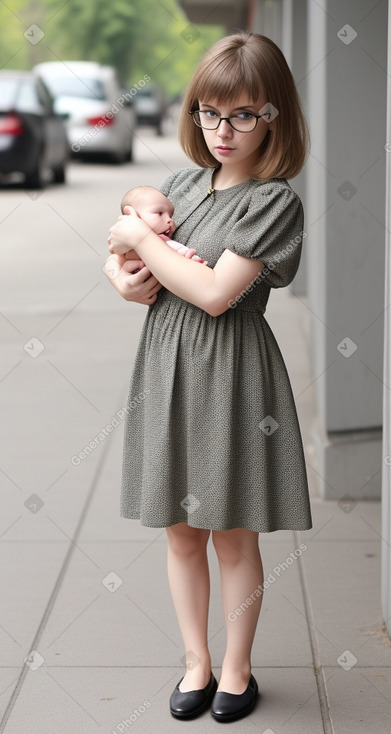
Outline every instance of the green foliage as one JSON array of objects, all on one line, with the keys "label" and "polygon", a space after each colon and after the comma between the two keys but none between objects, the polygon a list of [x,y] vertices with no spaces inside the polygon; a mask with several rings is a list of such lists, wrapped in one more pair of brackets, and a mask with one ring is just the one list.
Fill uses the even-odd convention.
[{"label": "green foliage", "polygon": [[[198,61],[207,48],[224,34],[224,28],[216,26],[191,25],[175,0],[10,0],[5,4],[0,2],[0,68],[29,68],[40,61],[75,60],[94,60],[114,66],[118,69],[123,84],[131,85],[148,74],[154,82],[162,86],[169,97],[179,94],[187,84]],[[32,24],[42,29],[31,36],[33,43],[23,35]],[[45,36],[36,41],[42,31]]]}]

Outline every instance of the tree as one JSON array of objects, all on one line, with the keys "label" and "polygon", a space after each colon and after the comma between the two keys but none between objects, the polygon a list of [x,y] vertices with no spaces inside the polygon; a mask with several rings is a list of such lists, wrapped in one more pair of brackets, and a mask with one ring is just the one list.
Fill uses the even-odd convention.
[{"label": "tree", "polygon": [[92,60],[117,67],[122,84],[132,86],[147,73],[153,82],[161,86],[170,97],[178,95],[187,83],[200,57],[211,44],[223,35],[224,28],[216,26],[192,25],[174,0],[79,0],[12,0],[12,2],[0,3],[0,68],[30,68],[39,61],[78,60]]}]

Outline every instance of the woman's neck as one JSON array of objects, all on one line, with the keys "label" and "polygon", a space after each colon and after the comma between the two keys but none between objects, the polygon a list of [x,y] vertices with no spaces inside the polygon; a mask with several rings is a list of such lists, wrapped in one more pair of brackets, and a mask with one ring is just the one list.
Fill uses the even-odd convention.
[{"label": "woman's neck", "polygon": [[241,171],[237,169],[233,170],[224,170],[221,165],[214,173],[212,176],[212,187],[218,190],[221,189],[225,189],[238,184],[242,183],[250,178],[249,172],[245,171]]}]

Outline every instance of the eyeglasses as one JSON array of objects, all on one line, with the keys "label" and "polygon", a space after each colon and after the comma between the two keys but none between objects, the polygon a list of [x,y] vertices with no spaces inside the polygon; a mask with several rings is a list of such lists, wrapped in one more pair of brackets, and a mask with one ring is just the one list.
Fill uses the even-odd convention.
[{"label": "eyeglasses", "polygon": [[229,117],[220,117],[214,110],[189,110],[189,114],[191,115],[194,122],[198,127],[209,130],[214,130],[218,128],[223,119],[235,130],[241,132],[252,132],[257,125],[259,119],[265,116],[271,116],[269,111],[259,115],[244,111]]}]

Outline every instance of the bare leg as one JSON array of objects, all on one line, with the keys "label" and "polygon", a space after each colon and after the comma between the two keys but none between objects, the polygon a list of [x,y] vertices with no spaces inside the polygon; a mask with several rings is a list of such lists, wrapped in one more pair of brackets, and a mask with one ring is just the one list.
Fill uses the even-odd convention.
[{"label": "bare leg", "polygon": [[166,529],[168,544],[168,575],[171,592],[185,648],[187,671],[180,686],[180,691],[185,692],[204,688],[209,681],[211,672],[211,660],[208,648],[207,632],[210,589],[209,569],[206,549],[210,531],[190,527],[185,523],[179,523]]},{"label": "bare leg", "polygon": [[[251,671],[251,651],[262,602],[263,568],[258,543],[258,533],[242,528],[236,528],[228,531],[213,531],[213,541],[218,557],[220,569],[223,605],[225,614],[227,645],[218,690],[240,695],[247,687]],[[243,605],[240,614],[235,613]]]}]

